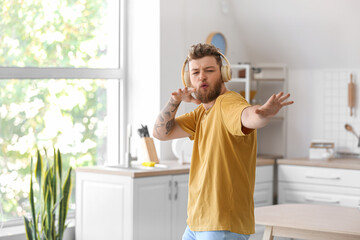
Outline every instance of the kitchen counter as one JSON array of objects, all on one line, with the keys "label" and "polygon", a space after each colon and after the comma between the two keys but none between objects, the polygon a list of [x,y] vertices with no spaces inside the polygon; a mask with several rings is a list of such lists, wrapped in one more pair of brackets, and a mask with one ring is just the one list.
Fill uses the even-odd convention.
[{"label": "kitchen counter", "polygon": [[166,168],[154,168],[150,167],[147,169],[135,169],[133,168],[127,169],[119,167],[104,166],[100,166],[82,167],[76,169],[77,172],[83,172],[100,173],[105,174],[116,175],[129,176],[133,178],[143,177],[156,176],[166,175],[179,174],[185,174],[189,173],[190,164],[180,164],[176,161],[161,161],[160,163],[167,166]]},{"label": "kitchen counter", "polygon": [[356,158],[337,158],[325,160],[319,159],[297,158],[293,158],[295,159],[278,159],[277,162],[278,165],[284,164],[285,165],[289,165],[308,166],[319,167],[334,168],[349,169],[360,170],[360,159]]},{"label": "kitchen counter", "polygon": [[[166,168],[156,168],[142,169],[138,169],[130,168],[132,169],[127,169],[116,167],[104,166],[100,166],[80,167],[75,170],[78,172],[103,173],[107,174],[116,175],[129,176],[133,178],[145,177],[154,176],[168,175],[181,174],[185,174],[189,173],[190,167],[189,163],[184,164],[180,164],[175,160],[171,161],[162,161],[159,163],[166,165]],[[257,166],[275,165],[275,159],[260,158],[257,158]]]},{"label": "kitchen counter", "polygon": [[360,223],[360,211],[346,207],[309,204],[282,204],[278,205],[268,206],[257,208],[255,210],[255,223],[266,225],[266,228],[263,239],[271,239],[275,236],[287,237],[299,239],[327,239],[345,239],[350,240],[360,239],[360,231],[359,227]]},{"label": "kitchen counter", "polygon": [[275,159],[263,158],[264,157],[259,157],[258,156],[256,165],[259,166],[274,165],[275,165]]}]

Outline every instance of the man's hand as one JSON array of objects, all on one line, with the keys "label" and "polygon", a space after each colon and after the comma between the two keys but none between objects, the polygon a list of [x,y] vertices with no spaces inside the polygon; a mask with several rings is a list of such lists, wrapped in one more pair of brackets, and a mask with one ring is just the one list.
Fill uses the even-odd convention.
[{"label": "man's hand", "polygon": [[290,97],[290,93],[283,96],[283,92],[280,93],[272,95],[265,104],[261,105],[257,105],[248,107],[243,110],[241,118],[242,126],[243,131],[245,132],[250,129],[254,129],[261,128],[267,125],[271,118],[279,112],[282,107],[293,104],[293,101],[284,101]]},{"label": "man's hand", "polygon": [[179,102],[181,101],[188,102],[192,102],[198,105],[202,102],[201,101],[195,98],[191,95],[196,90],[193,88],[189,88],[185,87],[184,89],[179,89],[171,94],[173,99],[174,100]]},{"label": "man's hand", "polygon": [[267,102],[255,110],[255,113],[259,115],[259,117],[264,118],[272,117],[278,113],[282,107],[293,104],[295,102],[291,101],[284,101],[290,97],[290,95],[289,93],[283,96],[283,92],[279,92],[278,94],[273,94],[267,101]]}]

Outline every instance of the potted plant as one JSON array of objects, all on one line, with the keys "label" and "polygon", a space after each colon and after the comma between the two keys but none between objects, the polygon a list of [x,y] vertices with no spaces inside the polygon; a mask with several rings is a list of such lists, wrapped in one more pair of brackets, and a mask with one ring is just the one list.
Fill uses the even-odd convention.
[{"label": "potted plant", "polygon": [[[34,174],[33,172],[33,158],[31,158],[31,166],[30,170],[31,174],[29,199],[31,212],[31,218],[24,217],[26,235],[28,240],[62,240],[66,227],[65,223],[67,215],[72,188],[71,173],[72,169],[71,166],[67,172],[66,177],[63,182],[62,173],[62,160],[60,151],[54,149],[54,159],[52,163],[47,162],[44,169],[44,162],[39,150],[37,150],[37,161],[35,165]],[[34,186],[33,175],[34,175],[39,187],[37,199],[34,195]]]}]

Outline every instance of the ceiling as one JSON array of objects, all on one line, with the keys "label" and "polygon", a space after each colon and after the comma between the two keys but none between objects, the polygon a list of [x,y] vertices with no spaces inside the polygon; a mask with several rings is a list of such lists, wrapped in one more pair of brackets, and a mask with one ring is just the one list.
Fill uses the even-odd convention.
[{"label": "ceiling", "polygon": [[287,64],[289,68],[295,68],[299,69],[308,68],[360,68],[360,1],[356,0],[247,0],[221,0],[228,8],[222,10],[229,14],[233,14],[244,43],[248,58],[252,62],[274,62]]}]

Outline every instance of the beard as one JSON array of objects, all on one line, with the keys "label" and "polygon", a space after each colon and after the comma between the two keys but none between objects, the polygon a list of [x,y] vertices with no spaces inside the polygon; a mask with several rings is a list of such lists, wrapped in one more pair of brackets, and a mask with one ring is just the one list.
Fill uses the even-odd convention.
[{"label": "beard", "polygon": [[208,89],[204,90],[200,88],[194,93],[195,97],[201,101],[203,103],[208,103],[214,100],[220,95],[221,91],[222,83],[220,78],[213,87],[210,87],[209,85]]}]

